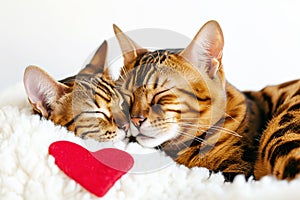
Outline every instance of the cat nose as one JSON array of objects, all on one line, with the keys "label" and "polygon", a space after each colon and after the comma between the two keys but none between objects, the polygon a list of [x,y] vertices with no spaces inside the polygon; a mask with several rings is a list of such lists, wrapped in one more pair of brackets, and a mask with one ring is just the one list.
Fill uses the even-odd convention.
[{"label": "cat nose", "polygon": [[141,117],[132,117],[131,120],[136,127],[139,128],[141,125],[147,118]]}]

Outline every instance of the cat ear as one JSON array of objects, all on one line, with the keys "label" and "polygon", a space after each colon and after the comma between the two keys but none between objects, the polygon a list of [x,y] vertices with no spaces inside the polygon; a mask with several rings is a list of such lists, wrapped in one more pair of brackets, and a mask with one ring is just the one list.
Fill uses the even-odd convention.
[{"label": "cat ear", "polygon": [[35,111],[36,111],[46,118],[49,116],[50,110],[51,105],[63,95],[68,87],[63,84],[58,82],[54,79],[47,73],[43,70],[38,67],[34,66],[30,66],[26,68],[23,79],[26,92],[30,103]]},{"label": "cat ear", "polygon": [[78,73],[81,74],[91,74],[104,73],[105,70],[108,74],[107,69],[105,69],[107,53],[108,49],[107,41],[105,39],[104,41],[97,50],[93,56],[89,64]]},{"label": "cat ear", "polygon": [[114,32],[119,42],[119,44],[121,48],[124,59],[124,64],[125,66],[129,66],[138,56],[147,52],[148,52],[148,50],[143,48],[137,44],[122,32],[122,30],[114,24],[113,25]]},{"label": "cat ear", "polygon": [[210,78],[214,78],[218,70],[221,66],[222,53],[224,44],[224,40],[222,31],[218,23],[218,22],[212,20],[208,22],[201,28],[192,41],[180,54],[184,58],[196,67],[206,67],[206,70]]}]

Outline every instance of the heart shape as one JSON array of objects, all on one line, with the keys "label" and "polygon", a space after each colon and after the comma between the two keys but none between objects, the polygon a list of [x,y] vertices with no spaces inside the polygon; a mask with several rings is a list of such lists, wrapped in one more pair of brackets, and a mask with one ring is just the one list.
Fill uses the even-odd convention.
[{"label": "heart shape", "polygon": [[134,161],[131,155],[123,151],[117,149],[111,148],[107,148],[99,150],[95,152],[91,152],[81,146],[71,142],[67,141],[59,141],[52,143],[49,147],[49,154],[55,158],[55,164],[67,175],[78,183],[87,190],[92,193],[99,197],[104,196],[109,189],[113,186],[115,182],[119,179],[132,168]]}]

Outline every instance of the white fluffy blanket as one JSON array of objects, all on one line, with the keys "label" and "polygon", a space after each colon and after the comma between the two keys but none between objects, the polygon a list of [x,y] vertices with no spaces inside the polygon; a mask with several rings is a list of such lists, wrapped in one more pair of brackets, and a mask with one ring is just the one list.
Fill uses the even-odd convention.
[{"label": "white fluffy blanket", "polygon": [[[0,199],[10,200],[15,199],[73,199],[98,199],[64,174],[54,163],[54,158],[48,154],[48,147],[53,141],[66,140],[81,144],[81,139],[74,137],[71,133],[47,120],[42,120],[37,116],[32,114],[30,106],[27,101],[22,85],[18,84],[4,92],[0,95]],[[289,182],[276,180],[271,177],[266,177],[259,181],[255,181],[251,180],[246,182],[243,176],[238,176],[233,183],[225,183],[221,174],[214,174],[209,177],[209,171],[203,168],[197,168],[191,169],[172,163],[169,166],[151,173],[143,173],[139,174],[129,173],[123,176],[108,192],[102,199],[205,199],[273,199],[300,199],[300,179]]]}]

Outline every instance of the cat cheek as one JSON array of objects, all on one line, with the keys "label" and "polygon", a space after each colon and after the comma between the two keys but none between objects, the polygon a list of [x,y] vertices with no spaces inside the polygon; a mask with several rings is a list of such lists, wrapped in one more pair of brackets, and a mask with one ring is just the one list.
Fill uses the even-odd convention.
[{"label": "cat cheek", "polygon": [[132,122],[130,122],[130,126],[127,134],[128,137],[132,136],[135,137],[139,134],[139,131],[138,130]]},{"label": "cat cheek", "polygon": [[156,105],[152,105],[149,110],[149,118],[155,120],[155,117],[152,116],[158,116],[158,118],[163,118],[163,117],[165,113],[165,112],[162,107],[162,105],[158,104],[154,104]]}]

